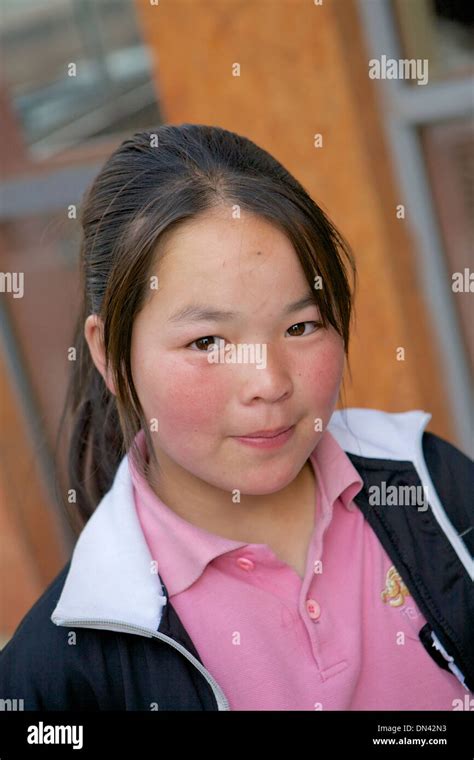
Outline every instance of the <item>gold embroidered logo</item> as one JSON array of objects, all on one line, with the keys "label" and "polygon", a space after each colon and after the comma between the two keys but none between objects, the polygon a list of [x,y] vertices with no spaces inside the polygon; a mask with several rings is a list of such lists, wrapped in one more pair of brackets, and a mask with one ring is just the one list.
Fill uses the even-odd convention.
[{"label": "gold embroidered logo", "polygon": [[386,603],[388,602],[390,606],[397,607],[403,605],[405,601],[405,596],[411,596],[407,588],[395,567],[391,566],[387,572],[385,587],[381,594],[382,601]]}]

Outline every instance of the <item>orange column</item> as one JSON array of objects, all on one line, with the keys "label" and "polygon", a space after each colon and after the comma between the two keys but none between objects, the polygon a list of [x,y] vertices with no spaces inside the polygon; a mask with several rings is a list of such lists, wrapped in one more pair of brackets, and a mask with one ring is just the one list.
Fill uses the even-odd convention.
[{"label": "orange column", "polygon": [[[352,387],[347,380],[347,404],[399,411],[422,407],[434,414],[430,429],[456,442],[443,383],[443,371],[414,267],[414,246],[406,219],[396,219],[396,207],[403,202],[395,182],[375,97],[374,84],[367,76],[367,56],[354,0],[314,3],[303,0],[278,2],[229,0],[160,0],[157,6],[146,0],[135,0],[144,38],[152,51],[156,86],[165,120],[170,123],[193,122],[218,125],[245,135],[273,153],[300,181],[335,222],[355,250],[360,284],[356,305],[357,319],[351,346]],[[314,147],[314,134],[322,134],[323,147]],[[405,349],[405,361],[397,361],[397,348]],[[234,76],[237,62],[241,75]]]}]

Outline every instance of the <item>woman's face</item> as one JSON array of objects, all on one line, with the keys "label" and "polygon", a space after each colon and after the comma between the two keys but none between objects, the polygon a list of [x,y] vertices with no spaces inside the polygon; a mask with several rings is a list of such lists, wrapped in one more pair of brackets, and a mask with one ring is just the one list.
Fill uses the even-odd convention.
[{"label": "woman's face", "polygon": [[[238,220],[221,210],[186,223],[169,238],[157,271],[158,285],[135,320],[132,337],[132,374],[147,423],[157,420],[159,429],[151,433],[160,469],[165,473],[182,471],[226,492],[238,489],[244,494],[271,494],[287,486],[300,471],[322,434],[315,420],[320,419],[323,431],[336,405],[344,364],[343,340],[332,327],[320,328],[318,307],[309,303],[290,311],[291,305],[312,294],[291,243],[281,231],[256,215],[244,214]],[[294,426],[290,439],[275,448],[258,448],[238,440],[236,436]],[[211,344],[226,346],[218,361],[209,361]],[[224,313],[220,315],[191,313],[190,308]]]}]

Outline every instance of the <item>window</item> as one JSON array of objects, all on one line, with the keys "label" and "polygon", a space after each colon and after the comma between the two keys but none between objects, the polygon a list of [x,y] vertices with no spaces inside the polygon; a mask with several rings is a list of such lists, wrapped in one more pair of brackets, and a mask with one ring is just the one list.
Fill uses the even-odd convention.
[{"label": "window", "polygon": [[3,52],[4,80],[8,89],[10,104],[33,159],[43,159],[100,136],[132,131],[161,121],[152,75],[150,54],[141,37],[132,0],[35,0],[34,4],[27,0],[2,0],[3,21],[0,42]]}]

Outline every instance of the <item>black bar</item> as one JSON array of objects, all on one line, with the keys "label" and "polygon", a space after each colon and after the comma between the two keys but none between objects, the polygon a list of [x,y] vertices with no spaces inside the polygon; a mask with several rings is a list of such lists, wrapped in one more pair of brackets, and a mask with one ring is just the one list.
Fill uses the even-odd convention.
[{"label": "black bar", "polygon": [[273,748],[281,754],[309,754],[316,759],[324,756],[332,760],[344,752],[349,759],[360,753],[363,757],[454,758],[460,760],[473,758],[474,699],[461,711],[405,711],[395,712],[349,711],[306,711],[152,712],[40,712],[36,711],[0,712],[0,760],[16,760],[25,756],[68,758],[97,757],[100,751],[106,760],[116,752],[121,756],[127,751],[138,758],[151,756],[173,758],[185,750],[202,755],[221,756],[228,753],[244,752],[251,757],[260,746],[268,753]]}]

